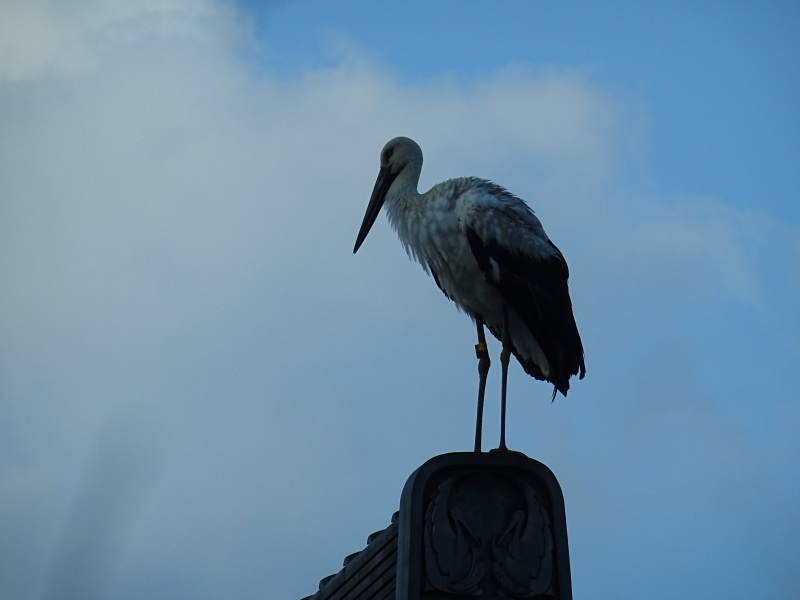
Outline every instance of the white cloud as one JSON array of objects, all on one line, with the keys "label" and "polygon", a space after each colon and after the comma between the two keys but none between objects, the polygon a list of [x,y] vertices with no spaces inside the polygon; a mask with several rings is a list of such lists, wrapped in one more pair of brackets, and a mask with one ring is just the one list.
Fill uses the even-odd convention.
[{"label": "white cloud", "polygon": [[101,54],[111,46],[125,40],[162,39],[177,40],[183,43],[193,40],[202,44],[231,43],[240,32],[240,25],[233,10],[221,3],[205,0],[192,1],[180,0],[84,0],[77,2],[55,2],[51,0],[11,0],[0,4],[0,78],[15,80],[26,79],[44,74],[73,73],[97,66]]}]

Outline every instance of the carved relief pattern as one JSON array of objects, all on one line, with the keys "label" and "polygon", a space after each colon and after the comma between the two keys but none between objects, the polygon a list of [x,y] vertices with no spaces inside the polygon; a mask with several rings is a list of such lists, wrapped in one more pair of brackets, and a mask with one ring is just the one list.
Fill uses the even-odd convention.
[{"label": "carved relief pattern", "polygon": [[442,481],[431,495],[427,509],[424,536],[424,557],[426,592],[440,592],[450,596],[478,596],[485,600],[496,598],[553,598],[553,536],[548,515],[535,489],[524,479],[515,475],[480,472],[451,475]]}]

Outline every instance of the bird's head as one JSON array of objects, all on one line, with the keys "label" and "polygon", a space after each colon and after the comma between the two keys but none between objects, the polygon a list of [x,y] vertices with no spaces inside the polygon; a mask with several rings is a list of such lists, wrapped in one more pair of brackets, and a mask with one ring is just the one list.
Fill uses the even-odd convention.
[{"label": "bird's head", "polygon": [[373,225],[386,199],[391,186],[401,173],[405,173],[409,182],[413,186],[415,191],[422,165],[422,151],[418,144],[410,138],[404,137],[398,137],[391,140],[383,147],[380,157],[380,169],[354,248],[353,253],[357,252]]},{"label": "bird's head", "polygon": [[392,174],[396,176],[407,167],[411,165],[421,168],[422,160],[422,151],[418,144],[412,139],[405,137],[396,137],[388,142],[382,149],[380,157],[380,163],[381,169],[388,169]]}]

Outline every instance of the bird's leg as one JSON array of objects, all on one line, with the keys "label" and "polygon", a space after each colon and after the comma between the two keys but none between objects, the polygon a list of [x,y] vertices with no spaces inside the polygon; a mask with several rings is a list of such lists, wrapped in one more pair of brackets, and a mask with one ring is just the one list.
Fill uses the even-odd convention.
[{"label": "bird's leg", "polygon": [[508,327],[508,320],[507,309],[503,306],[503,321],[502,340],[501,363],[501,425],[499,450],[506,450],[507,448],[505,441],[506,409],[507,385],[507,377],[511,351],[510,337]]},{"label": "bird's leg", "polygon": [[478,392],[478,399],[475,444],[475,452],[481,453],[482,424],[486,381],[490,366],[490,360],[485,338],[484,323],[479,316],[476,320],[478,338],[478,343],[475,347],[478,360],[479,385]]}]

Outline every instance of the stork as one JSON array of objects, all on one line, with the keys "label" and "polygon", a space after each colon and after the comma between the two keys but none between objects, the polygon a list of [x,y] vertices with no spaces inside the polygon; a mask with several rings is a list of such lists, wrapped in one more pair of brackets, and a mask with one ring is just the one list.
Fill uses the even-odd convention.
[{"label": "stork", "polygon": [[360,248],[383,206],[407,253],[430,274],[441,291],[476,322],[478,341],[476,348],[479,377],[475,451],[480,453],[485,388],[490,362],[485,339],[484,326],[501,342],[501,421],[499,449],[506,450],[505,433],[508,364],[512,354],[531,377],[554,384],[552,400],[559,392],[566,397],[572,375],[585,376],[583,347],[574,318],[568,287],[568,267],[563,255],[547,236],[540,221],[525,202],[493,182],[473,177],[451,179],[438,184],[422,195],[417,190],[423,159],[421,147],[408,137],[398,137],[389,141],[381,151],[379,173],[354,246],[354,254]]}]

